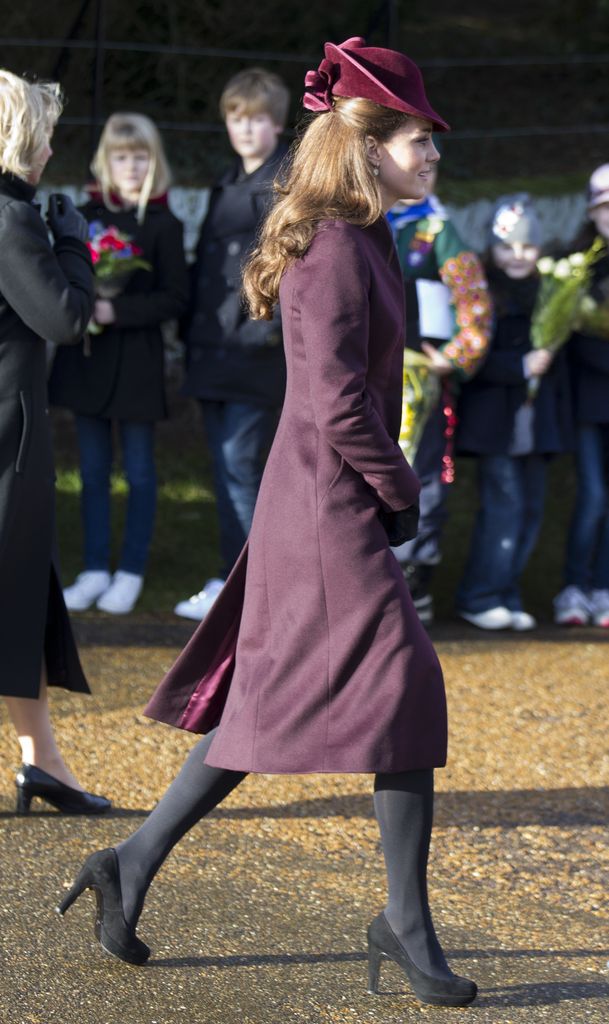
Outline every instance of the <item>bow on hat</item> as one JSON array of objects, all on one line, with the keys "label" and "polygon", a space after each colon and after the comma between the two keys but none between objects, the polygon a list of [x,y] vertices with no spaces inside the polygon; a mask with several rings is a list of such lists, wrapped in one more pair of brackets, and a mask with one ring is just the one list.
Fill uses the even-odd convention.
[{"label": "bow on hat", "polygon": [[[303,99],[303,106],[307,109],[317,112],[333,109],[333,101],[332,88],[340,78],[340,65],[324,57],[317,70],[308,71],[305,76],[305,93]],[[365,47],[365,40],[361,37],[352,37],[333,49],[342,50],[352,47]],[[327,45],[324,50],[327,52]]]},{"label": "bow on hat", "polygon": [[431,107],[426,97],[421,73],[416,64],[403,54],[384,48],[367,46],[363,37],[353,37],[340,44],[326,43],[324,47],[325,56],[317,69],[306,72],[303,104],[306,109],[316,112],[332,111],[335,97],[360,97],[432,122],[435,129],[446,131],[449,126]]},{"label": "bow on hat", "polygon": [[318,69],[308,71],[305,76],[305,93],[303,99],[304,108],[317,112],[331,110],[333,106],[332,95],[332,88],[338,78],[338,67],[326,58],[321,61]]}]

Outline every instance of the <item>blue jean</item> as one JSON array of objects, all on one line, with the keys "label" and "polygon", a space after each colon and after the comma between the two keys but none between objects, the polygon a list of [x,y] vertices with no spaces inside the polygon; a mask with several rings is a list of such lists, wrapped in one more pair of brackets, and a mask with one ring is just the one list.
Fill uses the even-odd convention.
[{"label": "blue jean", "polygon": [[546,459],[539,455],[518,456],[493,455],[479,457],[478,465],[479,507],[473,533],[468,561],[457,594],[457,605],[460,610],[478,613],[503,605],[512,611],[522,610],[520,591],[520,577],[536,544],[543,517],[546,485]]},{"label": "blue jean", "polygon": [[567,542],[565,581],[567,585],[573,584],[583,589],[609,589],[609,424],[579,424],[576,430],[577,491],[575,505]]},{"label": "blue jean", "polygon": [[[113,458],[112,443],[112,420],[78,415],[76,419],[82,486],[81,510],[84,533],[84,562],[86,570],[109,570],[111,521],[110,506],[110,478]],[[144,573],[154,526],[157,487],[154,454],[154,423],[119,421],[118,426],[124,469],[129,488],[125,531],[118,569],[140,575]]]},{"label": "blue jean", "polygon": [[248,403],[201,400],[205,428],[212,461],[214,485],[216,494],[221,556],[223,565],[221,574],[226,577],[235,563],[249,533],[267,453],[273,438],[278,418],[278,410]]}]

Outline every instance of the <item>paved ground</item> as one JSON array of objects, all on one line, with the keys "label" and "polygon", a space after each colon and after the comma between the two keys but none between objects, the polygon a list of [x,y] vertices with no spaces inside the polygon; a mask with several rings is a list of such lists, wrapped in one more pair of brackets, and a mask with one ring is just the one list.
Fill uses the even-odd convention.
[{"label": "paved ground", "polygon": [[366,996],[365,926],[383,902],[384,882],[376,825],[371,812],[369,776],[249,777],[214,815],[194,829],[172,855],[152,888],[139,931],[154,949],[153,958],[145,968],[130,968],[100,954],[92,933],[93,897],[86,893],[61,921],[52,911],[86,853],[126,836],[154,803],[183,760],[193,738],[143,719],[140,709],[190,630],[152,619],[117,623],[92,616],[79,624],[84,660],[96,689],[94,699],[53,696],[58,732],[84,784],[113,797],[118,810],[105,820],[65,818],[42,808],[28,819],[13,816],[12,786],[18,756],[5,724],[0,739],[0,1024],[390,1024],[468,1019],[473,1024],[606,1024],[609,1020],[609,863],[608,638],[590,630],[571,635],[549,629],[530,638],[488,636],[455,628],[439,630],[436,643],[445,668],[451,715],[450,767],[437,773],[436,825],[431,866],[431,891],[437,927],[454,968],[478,980],[481,995],[469,1011],[421,1008],[395,966],[384,967],[382,997]]}]

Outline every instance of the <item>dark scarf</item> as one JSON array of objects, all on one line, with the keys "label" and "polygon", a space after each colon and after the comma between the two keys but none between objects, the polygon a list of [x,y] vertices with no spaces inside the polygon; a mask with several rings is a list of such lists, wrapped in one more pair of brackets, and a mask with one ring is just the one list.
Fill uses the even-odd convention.
[{"label": "dark scarf", "polygon": [[35,196],[36,192],[36,186],[31,185],[23,179],[14,175],[9,172],[0,172],[0,191],[12,197],[25,202],[31,203]]}]

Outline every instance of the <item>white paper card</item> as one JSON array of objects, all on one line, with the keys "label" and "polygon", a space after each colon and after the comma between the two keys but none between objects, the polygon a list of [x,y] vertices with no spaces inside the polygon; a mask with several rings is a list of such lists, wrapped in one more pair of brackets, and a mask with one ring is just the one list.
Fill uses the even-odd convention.
[{"label": "white paper card", "polygon": [[424,279],[417,279],[416,287],[419,315],[419,330],[421,338],[430,338],[442,340],[449,340],[455,332],[455,319],[453,307],[451,303],[451,290],[441,282]]}]

